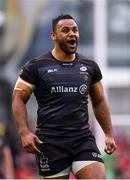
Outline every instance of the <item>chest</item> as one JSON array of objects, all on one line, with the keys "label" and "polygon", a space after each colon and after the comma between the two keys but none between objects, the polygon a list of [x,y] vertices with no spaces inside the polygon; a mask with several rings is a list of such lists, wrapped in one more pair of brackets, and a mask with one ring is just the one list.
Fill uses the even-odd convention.
[{"label": "chest", "polygon": [[62,64],[57,64],[49,65],[45,67],[41,67],[39,70],[39,82],[40,84],[44,84],[44,86],[55,86],[53,85],[62,86],[66,86],[71,87],[71,86],[75,87],[80,86],[83,84],[86,84],[88,87],[91,83],[91,73],[89,72],[89,68],[85,65],[77,63],[76,64],[70,63],[64,63]]}]

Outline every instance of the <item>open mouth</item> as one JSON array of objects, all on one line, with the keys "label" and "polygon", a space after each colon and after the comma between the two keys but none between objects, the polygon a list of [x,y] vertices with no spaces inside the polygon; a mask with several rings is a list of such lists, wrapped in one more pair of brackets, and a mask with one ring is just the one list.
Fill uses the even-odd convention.
[{"label": "open mouth", "polygon": [[70,45],[74,46],[76,44],[76,40],[74,39],[70,39],[72,40],[68,40],[67,43]]}]

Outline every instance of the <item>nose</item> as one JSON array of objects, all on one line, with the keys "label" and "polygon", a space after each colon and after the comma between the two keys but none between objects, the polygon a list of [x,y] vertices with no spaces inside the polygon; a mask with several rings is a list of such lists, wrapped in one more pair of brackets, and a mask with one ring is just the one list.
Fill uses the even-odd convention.
[{"label": "nose", "polygon": [[69,36],[75,36],[75,32],[72,30],[69,31]]}]

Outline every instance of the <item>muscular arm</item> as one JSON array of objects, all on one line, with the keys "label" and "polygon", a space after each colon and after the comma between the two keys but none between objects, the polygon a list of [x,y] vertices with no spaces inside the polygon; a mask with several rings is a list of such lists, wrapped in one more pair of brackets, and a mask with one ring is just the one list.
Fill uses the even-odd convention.
[{"label": "muscular arm", "polygon": [[14,92],[13,90],[12,105],[12,109],[14,117],[15,118],[17,127],[21,138],[22,144],[24,148],[27,152],[34,153],[40,153],[40,152],[36,147],[36,143],[41,143],[41,142],[35,134],[30,132],[27,119],[27,113],[26,104],[32,92],[32,89],[24,83],[18,82],[15,87]]},{"label": "muscular arm", "polygon": [[112,133],[112,127],[111,118],[109,110],[105,97],[103,87],[101,81],[91,86],[90,91],[90,95],[93,108],[94,113],[96,118],[104,132],[105,136],[105,144],[106,142],[105,152],[109,154],[113,153],[115,151],[116,147],[115,141],[114,141]]},{"label": "muscular arm", "polygon": [[18,130],[20,135],[27,133],[29,131],[28,127],[27,116],[26,103],[29,98],[29,97],[26,91],[22,90],[14,90],[13,95],[12,102],[12,106],[13,112],[16,122]]}]

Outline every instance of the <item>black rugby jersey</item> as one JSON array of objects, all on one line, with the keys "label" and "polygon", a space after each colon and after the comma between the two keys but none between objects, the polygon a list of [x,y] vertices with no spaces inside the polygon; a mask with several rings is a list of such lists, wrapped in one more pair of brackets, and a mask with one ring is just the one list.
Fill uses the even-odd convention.
[{"label": "black rugby jersey", "polygon": [[89,87],[93,84],[97,82],[102,79],[102,75],[100,70],[96,62],[87,59],[81,55],[76,54],[76,59],[72,62],[64,62],[58,60],[54,58],[50,52],[48,54],[42,55],[30,60],[24,65],[22,70],[20,76],[23,80],[34,85],[35,85],[34,95],[36,96],[37,101],[38,105],[38,109],[37,114],[38,114],[37,123],[37,128],[45,131],[43,133],[50,132],[54,132],[58,130],[62,132],[68,130],[78,130],[88,129],[88,103]]}]

